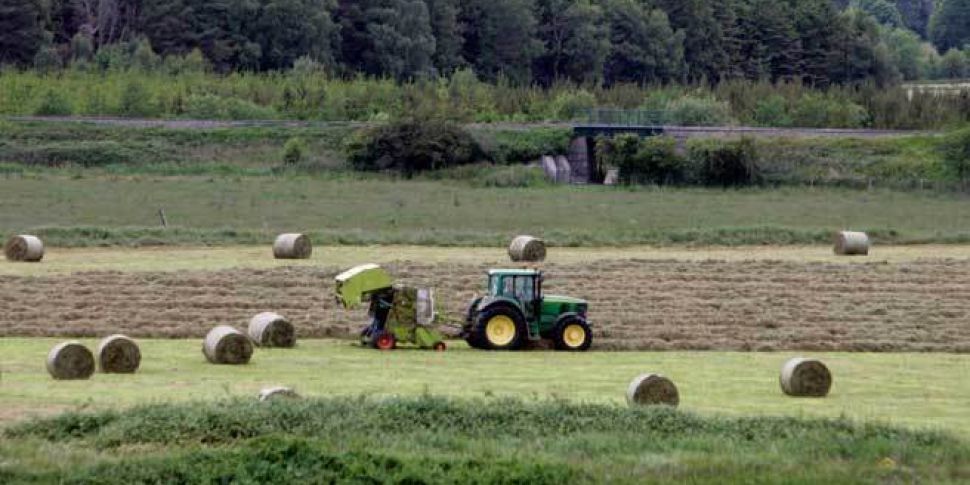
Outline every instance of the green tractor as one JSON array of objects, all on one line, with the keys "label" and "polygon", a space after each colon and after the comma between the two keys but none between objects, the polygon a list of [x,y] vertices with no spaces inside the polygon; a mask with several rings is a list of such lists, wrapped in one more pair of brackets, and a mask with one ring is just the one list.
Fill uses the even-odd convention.
[{"label": "green tractor", "polygon": [[470,304],[462,331],[463,338],[474,348],[493,350],[515,350],[524,347],[526,343],[550,339],[558,350],[571,351],[584,351],[589,349],[592,342],[592,334],[587,318],[588,303],[584,300],[562,296],[542,295],[543,273],[534,269],[497,269],[488,271],[488,294],[477,298]]}]

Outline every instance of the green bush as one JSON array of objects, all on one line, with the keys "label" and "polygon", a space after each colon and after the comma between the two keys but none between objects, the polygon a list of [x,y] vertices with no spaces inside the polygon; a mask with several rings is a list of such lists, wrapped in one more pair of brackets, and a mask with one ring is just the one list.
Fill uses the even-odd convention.
[{"label": "green bush", "polygon": [[64,95],[58,91],[53,89],[48,89],[40,100],[40,104],[34,109],[34,114],[38,116],[69,116],[74,112],[69,99]]},{"label": "green bush", "polygon": [[583,89],[572,91],[564,91],[557,95],[552,102],[552,109],[557,120],[574,120],[586,114],[589,109],[594,108],[597,104],[597,99],[593,94]]},{"label": "green bush", "polygon": [[820,94],[808,93],[797,100],[792,110],[792,124],[797,127],[810,128],[860,128],[868,125],[869,115],[865,108],[848,100],[838,99]]},{"label": "green bush", "polygon": [[277,111],[269,107],[260,106],[252,102],[236,98],[229,98],[208,94],[192,95],[187,98],[185,104],[185,113],[189,118],[204,119],[256,120],[274,119],[278,117]]},{"label": "green bush", "polygon": [[282,158],[285,164],[292,165],[298,164],[305,160],[307,149],[305,142],[299,137],[291,137],[284,145]]},{"label": "green bush", "polygon": [[132,80],[125,85],[122,92],[118,110],[120,115],[135,117],[147,117],[156,114],[156,110],[151,101],[151,97],[147,89],[141,83],[136,80]]},{"label": "green bush", "polygon": [[756,125],[768,127],[786,127],[791,126],[792,120],[788,113],[786,99],[779,95],[772,95],[757,102],[753,115],[753,120]]},{"label": "green bush", "polygon": [[[468,165],[464,165],[428,173],[428,178],[435,180],[453,180],[465,182],[471,186],[477,187],[520,188],[545,186],[549,183],[542,168],[537,166],[511,165],[496,165],[488,163],[476,163]],[[460,199],[456,198],[456,203],[460,204]]]},{"label": "green bush", "polygon": [[642,138],[634,134],[620,134],[611,139],[603,137],[597,138],[597,159],[603,170],[613,168],[618,169],[620,182],[626,184],[654,184],[661,185],[678,184],[684,182],[687,174],[685,160],[676,153],[676,139],[665,136]]},{"label": "green bush", "polygon": [[970,182],[970,128],[965,128],[946,135],[941,145],[944,163],[948,172],[966,187]]},{"label": "green bush", "polygon": [[708,96],[700,97],[688,95],[672,101],[667,104],[667,123],[684,126],[717,126],[733,124],[730,105],[727,103]]},{"label": "green bush", "polygon": [[485,153],[475,139],[459,125],[441,120],[407,120],[360,131],[350,138],[347,145],[348,160],[354,169],[368,171],[397,171],[409,176],[421,171],[434,170],[467,164],[486,159]]},{"label": "green bush", "polygon": [[507,131],[489,132],[476,136],[490,158],[498,163],[524,163],[534,161],[545,155],[558,155],[568,153],[572,133],[570,129],[554,128],[540,128],[524,131]]},{"label": "green bush", "polygon": [[760,181],[761,176],[756,145],[752,139],[744,138],[739,141],[731,142],[710,141],[706,140],[694,143],[689,148],[689,162],[693,170],[693,178],[697,183],[708,186],[720,186],[724,187],[752,185]]}]

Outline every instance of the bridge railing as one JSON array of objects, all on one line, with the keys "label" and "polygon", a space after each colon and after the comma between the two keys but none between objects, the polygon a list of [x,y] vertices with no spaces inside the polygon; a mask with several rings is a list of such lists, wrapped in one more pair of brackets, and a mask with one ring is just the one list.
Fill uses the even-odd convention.
[{"label": "bridge railing", "polygon": [[667,118],[666,112],[662,110],[636,110],[604,108],[592,108],[587,111],[587,120],[589,124],[594,125],[625,126],[660,126],[664,125]]}]

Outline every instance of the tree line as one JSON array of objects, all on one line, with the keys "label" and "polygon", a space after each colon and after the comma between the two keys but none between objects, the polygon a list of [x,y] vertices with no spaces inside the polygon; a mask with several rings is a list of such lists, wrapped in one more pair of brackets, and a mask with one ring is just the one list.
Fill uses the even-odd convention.
[{"label": "tree line", "polygon": [[177,57],[205,64],[217,72],[286,70],[300,63],[342,78],[362,75],[407,80],[450,75],[459,70],[471,70],[484,81],[547,86],[563,81],[589,85],[693,83],[744,79],[797,82],[820,87],[864,81],[888,84],[904,79],[965,76],[970,72],[970,0],[634,0],[0,0],[0,64],[55,69],[69,65],[92,66],[107,69],[138,59],[152,65],[154,56]]}]

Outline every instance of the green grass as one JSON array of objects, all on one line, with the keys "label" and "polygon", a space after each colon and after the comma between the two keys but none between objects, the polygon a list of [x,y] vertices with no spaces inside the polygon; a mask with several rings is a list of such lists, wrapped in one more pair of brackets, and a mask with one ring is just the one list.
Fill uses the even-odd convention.
[{"label": "green grass", "polygon": [[[53,175],[0,176],[0,233],[37,232],[53,246],[264,243],[281,231],[308,231],[317,244],[504,245],[513,233],[534,233],[559,246],[708,244],[715,245],[829,243],[831,231],[847,228],[869,231],[877,243],[964,242],[970,239],[970,211],[966,211],[966,198],[960,194],[797,188],[733,190],[578,187],[483,188],[454,181],[413,180],[408,181],[347,175],[266,177],[216,177],[102,176],[71,178]],[[164,207],[171,228],[159,228],[157,210]]]},{"label": "green grass", "polygon": [[[3,385],[0,389],[0,407],[8,418],[56,411],[178,401],[215,400],[241,396],[254,397],[263,386],[291,385],[307,396],[413,396],[427,393],[453,397],[517,397],[529,400],[558,399],[582,402],[622,405],[627,383],[642,372],[660,372],[671,377],[680,388],[682,409],[704,415],[826,417],[847,417],[924,429],[949,430],[970,438],[970,386],[964,377],[970,369],[970,357],[963,355],[813,353],[829,365],[836,381],[827,399],[794,399],[783,396],[776,381],[782,364],[793,355],[778,353],[689,352],[652,353],[642,352],[592,352],[578,355],[543,351],[516,353],[489,353],[469,349],[461,342],[454,342],[446,353],[404,349],[386,354],[359,348],[346,341],[305,340],[294,350],[259,349],[246,367],[213,366],[204,362],[200,340],[142,340],[143,366],[135,376],[97,374],[90,381],[53,381],[44,368],[45,354],[58,340],[42,338],[0,338]],[[348,318],[366,320],[362,313],[348,313]],[[94,349],[95,339],[80,340]]]},{"label": "green grass", "polygon": [[[826,399],[787,399],[778,389],[777,374],[785,354],[720,353],[485,353],[458,346],[444,353],[410,350],[382,353],[332,341],[304,341],[294,350],[259,350],[245,368],[205,365],[197,341],[142,341],[144,365],[135,376],[97,375],[85,382],[52,381],[43,370],[43,359],[53,339],[2,339],[3,381],[0,404],[5,413],[76,410],[56,418],[7,424],[0,445],[0,481],[106,483],[185,480],[201,484],[231,477],[239,481],[361,479],[396,481],[421,477],[430,482],[533,483],[596,482],[787,482],[960,481],[970,479],[968,437],[970,388],[963,384],[970,360],[956,355],[860,354],[821,354],[836,376],[833,391]],[[681,391],[681,409],[628,410],[621,402],[626,383],[643,371],[659,371],[675,379]],[[262,385],[290,384],[310,400],[288,403],[258,404],[253,397]]]}]

